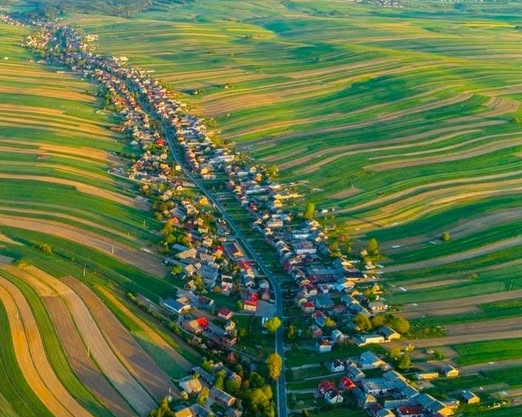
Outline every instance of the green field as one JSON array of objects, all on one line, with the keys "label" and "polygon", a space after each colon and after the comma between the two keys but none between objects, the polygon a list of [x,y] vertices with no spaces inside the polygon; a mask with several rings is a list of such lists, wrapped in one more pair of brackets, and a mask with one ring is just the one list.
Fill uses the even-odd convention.
[{"label": "green field", "polygon": [[[404,8],[385,8],[336,0],[327,2],[314,0],[251,2],[203,0],[196,3],[161,5],[128,19],[104,16],[68,15],[65,20],[100,36],[97,47],[116,56],[128,56],[130,64],[154,71],[153,76],[169,84],[197,112],[218,122],[214,134],[266,163],[279,165],[284,181],[308,180],[307,196],[322,208],[335,208],[334,222],[343,222],[356,250],[373,234],[380,240],[388,265],[404,265],[406,274],[396,273],[392,278],[407,279],[438,275],[438,268],[422,268],[423,261],[435,259],[445,275],[458,273],[463,266],[450,255],[470,252],[465,258],[466,269],[476,273],[493,263],[498,267],[513,260],[522,245],[517,232],[521,225],[520,196],[521,186],[519,123],[522,74],[519,69],[522,56],[518,48],[522,35],[519,29],[520,4],[467,4],[463,7],[437,2],[407,2]],[[453,240],[443,245],[428,244],[447,229]]]}]

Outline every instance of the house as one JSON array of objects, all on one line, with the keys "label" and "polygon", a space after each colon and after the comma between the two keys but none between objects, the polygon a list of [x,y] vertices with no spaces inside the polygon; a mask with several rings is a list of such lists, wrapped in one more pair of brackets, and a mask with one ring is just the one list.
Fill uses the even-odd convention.
[{"label": "house", "polygon": [[243,413],[242,411],[236,408],[231,408],[227,409],[224,415],[226,417],[241,417]]},{"label": "house", "polygon": [[193,417],[193,415],[192,410],[188,407],[186,407],[174,413],[174,416],[177,417]]},{"label": "house", "polygon": [[199,379],[192,376],[189,376],[184,378],[179,381],[179,385],[181,389],[189,394],[197,394],[201,391],[203,387],[200,380]]},{"label": "house", "polygon": [[224,320],[229,320],[232,318],[233,314],[233,312],[227,308],[225,307],[223,307],[219,309],[218,313],[218,317]]},{"label": "house", "polygon": [[439,377],[439,373],[436,371],[432,372],[419,372],[415,374],[415,379],[419,381],[424,380],[424,381],[429,380],[433,380],[438,378]]},{"label": "house", "polygon": [[316,390],[317,395],[320,396],[324,396],[328,391],[333,390],[337,387],[336,386],[334,382],[329,380],[322,380],[319,384]]},{"label": "house", "polygon": [[257,311],[258,299],[257,293],[249,293],[243,304],[243,310],[249,312],[253,312],[255,313]]},{"label": "house", "polygon": [[190,311],[191,307],[190,304],[184,304],[178,301],[171,298],[167,298],[166,300],[162,300],[161,303],[162,306],[171,312],[178,314],[182,314],[186,312]]},{"label": "house", "polygon": [[378,368],[386,364],[383,360],[382,360],[374,353],[370,351],[366,351],[361,354],[359,359],[358,362],[359,367],[363,370],[372,369]]},{"label": "house", "polygon": [[369,302],[368,305],[368,309],[374,314],[386,311],[388,307],[387,305],[382,302],[378,301],[373,301],[375,302]]},{"label": "house", "polygon": [[466,404],[476,404],[480,403],[480,399],[477,395],[472,392],[467,390],[463,390],[460,394],[460,396]]},{"label": "house", "polygon": [[377,403],[377,399],[372,394],[368,394],[363,391],[359,388],[357,387],[352,391],[355,398],[359,407],[365,408],[365,409],[369,408],[373,404]]},{"label": "house", "polygon": [[354,381],[358,381],[365,378],[365,375],[360,368],[353,363],[347,363],[346,370],[347,376]]},{"label": "house", "polygon": [[315,311],[315,307],[314,303],[310,301],[306,301],[301,304],[301,309],[303,312],[304,313],[310,314],[314,312]]},{"label": "house", "polygon": [[386,340],[383,335],[373,333],[371,334],[366,334],[358,335],[353,337],[353,340],[356,345],[360,347],[363,346],[370,344],[378,344],[386,342]]},{"label": "house", "polygon": [[459,375],[459,371],[456,368],[449,364],[447,364],[441,368],[441,374],[446,377],[451,378],[456,377]]},{"label": "house", "polygon": [[411,406],[403,406],[399,407],[396,409],[396,413],[397,417],[425,417],[428,415],[424,412],[424,408],[420,405],[413,405]]},{"label": "house", "polygon": [[312,318],[316,321],[315,322],[319,327],[323,327],[324,326],[327,319],[327,317],[322,311],[318,310],[317,310],[312,314]]},{"label": "house", "polygon": [[316,339],[322,336],[323,334],[323,332],[321,328],[315,324],[312,324],[309,328],[312,338]]},{"label": "house", "polygon": [[368,414],[372,417],[396,417],[396,416],[390,409],[386,408],[377,403],[370,405],[367,410]]},{"label": "house", "polygon": [[401,335],[397,332],[391,328],[387,326],[380,326],[376,331],[376,333],[382,335],[385,339],[387,341],[391,341],[400,339]]},{"label": "house", "polygon": [[339,388],[346,391],[354,389],[356,386],[354,382],[349,378],[345,376],[343,377],[342,377],[339,384]]},{"label": "house", "polygon": [[215,416],[213,412],[207,408],[197,403],[190,405],[190,409],[192,413],[192,417],[210,417]]},{"label": "house", "polygon": [[317,340],[316,344],[317,350],[322,353],[326,352],[330,352],[332,350],[333,344],[331,340],[329,338],[325,337],[321,337]]},{"label": "house", "polygon": [[213,386],[210,390],[209,396],[217,403],[223,407],[227,408],[232,406],[236,402],[236,398],[230,394],[218,388],[214,387]]},{"label": "house", "polygon": [[331,389],[324,394],[324,400],[329,404],[338,404],[343,403],[344,399],[340,393],[335,389]]},{"label": "house", "polygon": [[318,309],[327,309],[332,308],[334,304],[330,296],[326,295],[321,295],[323,296],[318,296],[315,301],[315,307]]},{"label": "house", "polygon": [[339,359],[333,359],[335,360],[328,361],[326,364],[327,369],[332,373],[343,372],[345,369],[345,365],[343,361]]},{"label": "house", "polygon": [[206,371],[200,367],[195,367],[191,369],[193,373],[199,375],[198,379],[207,386],[209,387],[215,384],[215,376]]},{"label": "house", "polygon": [[347,336],[339,330],[338,329],[334,329],[331,334],[332,341],[335,343],[341,343],[347,340],[348,336]]}]

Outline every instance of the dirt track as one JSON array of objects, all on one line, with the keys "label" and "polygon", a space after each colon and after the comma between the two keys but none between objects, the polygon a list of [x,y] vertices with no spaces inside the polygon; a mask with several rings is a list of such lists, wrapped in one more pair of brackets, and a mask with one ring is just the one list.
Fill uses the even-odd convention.
[{"label": "dirt track", "polygon": [[83,384],[90,389],[98,400],[102,403],[114,414],[119,417],[132,417],[136,416],[127,403],[107,380],[88,355],[88,351],[81,338],[69,312],[62,299],[58,297],[55,291],[27,272],[14,266],[8,266],[4,269],[28,283],[40,296],[50,316],[68,360],[75,373]]},{"label": "dirt track", "polygon": [[29,385],[45,406],[57,417],[94,417],[82,407],[61,384],[48,361],[40,334],[30,306],[21,292],[17,287],[6,279],[0,278],[0,298],[8,314],[17,362]]},{"label": "dirt track", "polygon": [[163,278],[167,272],[167,268],[165,268],[158,257],[135,248],[130,247],[118,242],[117,243],[103,236],[72,226],[49,220],[12,216],[2,214],[0,221],[0,225],[4,225],[32,230],[38,230],[39,232],[57,236],[100,251],[106,254],[110,254],[116,258],[136,267],[157,277]]},{"label": "dirt track", "polygon": [[[154,401],[123,365],[110,347],[106,337],[112,337],[112,333],[103,335],[91,313],[79,295],[61,281],[33,267],[27,267],[28,272],[55,291],[65,302],[73,318],[77,328],[87,346],[89,351],[101,370],[116,389],[140,415],[145,415],[156,406]],[[106,316],[101,320],[107,320]]]},{"label": "dirt track", "polygon": [[64,281],[79,295],[90,311],[116,354],[120,360],[127,368],[130,372],[147,390],[151,395],[159,401],[167,395],[170,382],[170,377],[158,367],[111,312],[89,288],[79,281],[73,278],[66,278]]}]

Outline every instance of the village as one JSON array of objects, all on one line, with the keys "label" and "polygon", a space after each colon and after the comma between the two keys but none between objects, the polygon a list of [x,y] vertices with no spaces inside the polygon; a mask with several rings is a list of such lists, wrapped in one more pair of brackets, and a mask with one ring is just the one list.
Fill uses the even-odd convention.
[{"label": "village", "polygon": [[[24,45],[42,56],[41,62],[66,65],[74,72],[97,83],[110,109],[120,117],[122,123],[112,129],[126,137],[131,161],[130,166],[113,168],[110,173],[128,178],[138,184],[142,196],[148,200],[157,220],[162,221],[161,248],[165,264],[171,268],[171,278],[179,289],[176,295],[168,294],[156,305],[177,324],[178,331],[190,339],[211,349],[216,360],[205,359],[190,375],[177,381],[181,401],[173,408],[176,417],[241,416],[244,408],[239,396],[243,381],[238,365],[248,363],[251,387],[254,374],[263,378],[256,352],[264,359],[273,351],[274,333],[286,329],[286,352],[296,339],[305,341],[311,356],[331,353],[349,344],[363,349],[357,357],[340,357],[322,361],[330,377],[318,381],[314,394],[320,405],[339,406],[352,402],[374,417],[436,417],[453,415],[461,404],[478,404],[481,398],[466,389],[458,398],[442,401],[422,392],[422,381],[437,377],[456,378],[460,371],[448,364],[431,374],[408,372],[408,380],[385,355],[373,353],[376,347],[398,341],[409,329],[409,322],[395,314],[387,303],[380,281],[381,272],[374,251],[370,248],[359,257],[333,247],[327,231],[317,219],[315,207],[308,214],[306,196],[290,185],[276,182],[277,171],[251,161],[229,147],[219,146],[211,139],[204,120],[189,113],[187,105],[173,96],[161,83],[150,78],[147,72],[127,65],[128,57],[110,57],[97,54],[92,43],[97,39],[95,35],[84,36],[73,28],[58,23],[25,22],[40,27],[40,32],[27,38]],[[253,232],[268,244],[288,278],[283,292],[263,270],[252,252],[243,245],[212,199],[200,190],[192,175],[216,187],[242,207]],[[248,334],[245,323],[266,337],[266,346],[251,342],[260,334]],[[21,24],[5,14],[0,19],[12,24]],[[276,318],[280,323],[269,331],[267,323]],[[278,303],[284,303],[284,315],[278,318]],[[289,326],[295,326],[297,335],[288,336]],[[285,374],[284,353],[280,373]]]}]

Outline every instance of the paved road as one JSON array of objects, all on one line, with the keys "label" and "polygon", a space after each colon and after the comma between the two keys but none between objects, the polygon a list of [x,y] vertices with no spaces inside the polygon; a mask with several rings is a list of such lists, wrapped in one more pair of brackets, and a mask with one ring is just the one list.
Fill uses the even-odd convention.
[{"label": "paved road", "polygon": [[[175,160],[182,168],[185,175],[189,180],[195,184],[221,214],[235,235],[242,247],[246,249],[270,282],[274,291],[274,295],[276,310],[276,315],[281,318],[283,317],[283,311],[281,287],[277,279],[252,247],[242,232],[228,214],[225,208],[222,204],[191,171],[186,165],[182,157],[178,154],[175,144],[172,139],[173,134],[169,134],[167,130],[165,135],[172,156]],[[284,334],[283,325],[275,332],[275,351],[283,360],[283,365],[280,379],[276,382],[277,388],[277,413],[278,417],[287,417],[288,411],[286,401],[286,387],[284,357]]]}]

